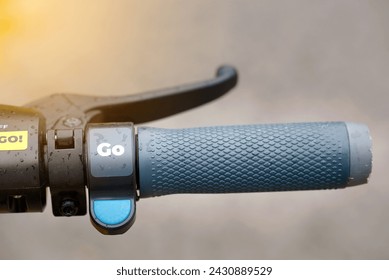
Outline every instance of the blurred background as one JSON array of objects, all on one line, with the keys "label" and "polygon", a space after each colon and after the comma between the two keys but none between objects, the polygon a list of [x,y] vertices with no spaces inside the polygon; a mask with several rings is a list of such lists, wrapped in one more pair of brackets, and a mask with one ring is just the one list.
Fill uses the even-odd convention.
[{"label": "blurred background", "polygon": [[87,216],[74,218],[56,218],[51,215],[50,200],[44,214],[0,214],[0,259],[389,259],[389,190],[387,186],[388,147],[389,55],[389,1],[332,0],[326,1],[205,0],[79,1],[40,1],[0,0],[0,103],[21,106],[38,98],[61,92],[100,95],[115,95],[130,94],[210,78],[219,65],[227,63],[237,66],[240,74],[239,86],[225,97],[196,109],[148,124],[150,126],[174,128],[217,125],[344,120],[368,124],[373,138],[373,172],[368,185],[339,190],[229,195],[177,195],[141,200],[138,204],[137,221],[127,233],[121,236],[103,236],[94,229]]}]

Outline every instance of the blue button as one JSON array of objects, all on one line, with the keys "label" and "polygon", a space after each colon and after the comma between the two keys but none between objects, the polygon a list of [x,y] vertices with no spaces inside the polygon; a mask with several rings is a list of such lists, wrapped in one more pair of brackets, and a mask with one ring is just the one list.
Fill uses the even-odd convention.
[{"label": "blue button", "polygon": [[105,224],[110,226],[114,225],[118,225],[126,221],[126,219],[130,216],[132,208],[132,201],[128,199],[123,200],[93,200],[93,208],[96,219]]}]

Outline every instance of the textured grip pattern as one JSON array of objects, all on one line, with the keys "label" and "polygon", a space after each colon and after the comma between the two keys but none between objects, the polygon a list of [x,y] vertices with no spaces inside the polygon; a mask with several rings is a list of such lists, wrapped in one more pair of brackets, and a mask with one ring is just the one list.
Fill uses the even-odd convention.
[{"label": "textured grip pattern", "polygon": [[196,128],[182,129],[163,129],[142,127],[138,129],[138,145],[139,183],[141,197],[159,196],[176,193],[209,193],[254,192],[323,189],[346,187],[349,175],[349,145],[346,124],[339,122],[323,123],[277,124]]}]

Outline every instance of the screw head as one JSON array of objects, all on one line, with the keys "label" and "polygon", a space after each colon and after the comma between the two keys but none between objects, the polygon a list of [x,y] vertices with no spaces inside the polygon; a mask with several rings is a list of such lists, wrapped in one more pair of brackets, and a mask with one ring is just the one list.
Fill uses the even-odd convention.
[{"label": "screw head", "polygon": [[69,217],[72,216],[76,215],[78,211],[78,207],[75,201],[67,199],[68,200],[64,200],[61,205],[60,210],[61,215]]},{"label": "screw head", "polygon": [[70,118],[66,118],[63,122],[64,125],[68,127],[76,127],[82,124],[82,120],[78,118],[74,117],[68,117]]}]

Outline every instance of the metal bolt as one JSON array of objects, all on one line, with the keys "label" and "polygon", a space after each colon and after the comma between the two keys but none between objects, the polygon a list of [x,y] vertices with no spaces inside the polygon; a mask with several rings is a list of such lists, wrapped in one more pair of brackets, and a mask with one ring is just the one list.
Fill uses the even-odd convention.
[{"label": "metal bolt", "polygon": [[78,208],[75,202],[76,201],[70,200],[64,200],[61,205],[60,210],[61,215],[69,217],[72,216],[76,215],[78,211]]},{"label": "metal bolt", "polygon": [[76,127],[82,124],[82,120],[78,118],[74,117],[70,117],[66,119],[63,122],[64,125],[68,127]]}]

